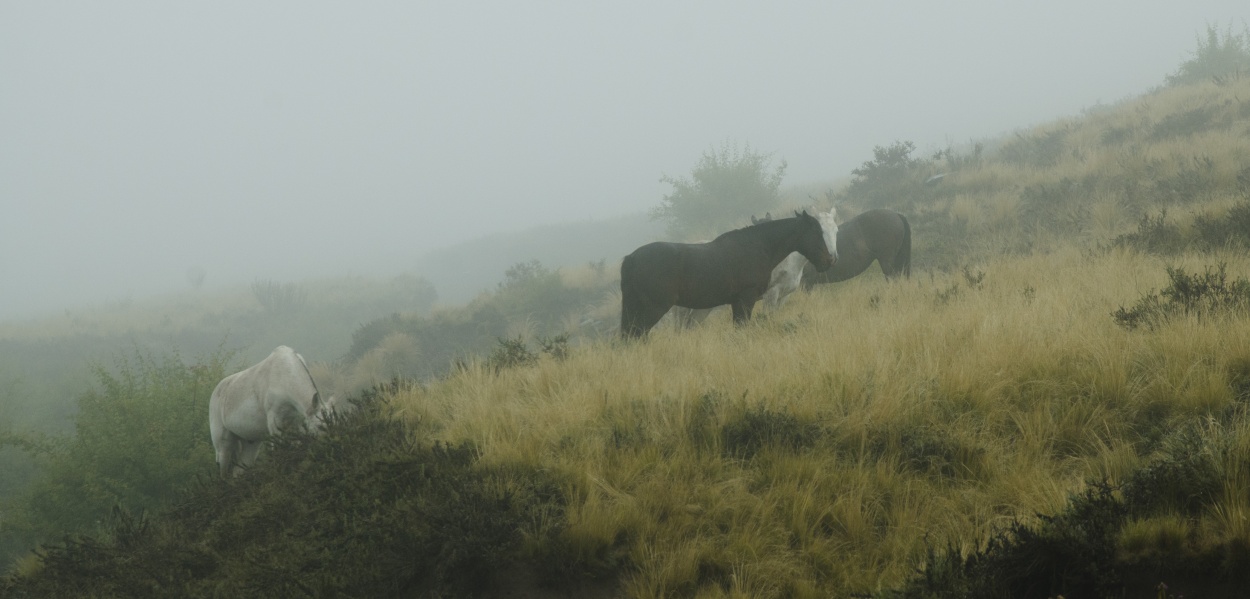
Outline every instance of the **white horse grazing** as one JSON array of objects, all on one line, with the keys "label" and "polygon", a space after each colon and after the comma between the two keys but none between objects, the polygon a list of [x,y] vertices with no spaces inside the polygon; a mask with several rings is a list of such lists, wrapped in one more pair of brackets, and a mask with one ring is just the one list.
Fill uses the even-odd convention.
[{"label": "white horse grazing", "polygon": [[228,476],[237,464],[249,466],[255,462],[258,451],[267,437],[294,426],[306,426],[313,430],[319,429],[326,413],[335,402],[335,398],[323,402],[303,358],[289,347],[279,346],[267,357],[257,364],[223,379],[212,393],[209,404],[209,426],[217,460],[222,476]]},{"label": "white horse grazing", "polygon": [[[778,310],[790,294],[800,287],[803,271],[808,262],[799,252],[792,252],[775,267],[771,274],[769,285],[762,298],[764,310],[770,313]],[[831,207],[827,212],[817,213],[816,217],[820,222],[824,233],[826,245],[834,259],[835,265],[838,257],[836,246],[838,227],[836,220],[836,208]],[[701,323],[712,309],[692,309],[680,307],[673,307],[673,316],[678,328],[689,328]],[[772,220],[771,215],[766,214],[764,218],[758,220],[752,217],[752,225]]]}]

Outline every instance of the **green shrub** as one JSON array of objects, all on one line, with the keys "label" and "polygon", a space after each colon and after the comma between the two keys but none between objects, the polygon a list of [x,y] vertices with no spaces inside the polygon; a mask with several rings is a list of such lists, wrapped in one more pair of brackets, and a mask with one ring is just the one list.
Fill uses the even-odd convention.
[{"label": "green shrub", "polygon": [[1153,126],[1147,139],[1158,141],[1170,138],[1192,135],[1208,128],[1216,112],[1215,108],[1210,106],[1204,106],[1183,112],[1169,114]]},{"label": "green shrub", "polygon": [[[14,597],[90,596],[107,597],[329,596],[339,597],[482,596],[515,589],[515,572],[535,572],[542,583],[557,587],[587,571],[558,538],[564,522],[559,484],[547,473],[523,467],[477,465],[477,453],[471,445],[414,444],[412,431],[393,417],[375,389],[359,400],[355,411],[331,419],[320,438],[297,431],[272,439],[265,461],[227,481],[206,477],[171,509],[138,518],[121,511],[113,514],[106,537],[79,537],[43,550],[42,568],[0,582],[0,595]],[[561,555],[565,561],[558,568],[535,561],[540,555]]]},{"label": "green shrub", "polygon": [[403,333],[413,338],[421,350],[421,363],[410,368],[419,378],[431,378],[445,375],[456,361],[471,355],[488,355],[493,344],[507,331],[507,318],[492,303],[479,303],[462,310],[439,312],[427,317],[395,314],[368,322],[353,332],[351,346],[345,358],[348,362],[358,360],[393,333]]},{"label": "green shrub", "polygon": [[725,456],[744,459],[749,459],[767,448],[771,448],[796,452],[813,447],[822,436],[820,427],[816,423],[803,422],[790,413],[779,411],[773,411],[763,407],[757,407],[748,410],[740,416],[726,423],[721,430],[721,441],[722,452]]},{"label": "green shrub", "polygon": [[775,209],[779,201],[779,189],[786,167],[785,161],[770,171],[771,154],[755,152],[748,146],[739,149],[735,144],[724,143],[719,150],[706,150],[688,178],[661,177],[661,182],[670,184],[674,190],[662,199],[661,205],[650,210],[652,219],[665,222],[670,235],[677,239],[709,238],[741,226],[751,216]]},{"label": "green shrub", "polygon": [[1209,265],[1202,274],[1189,274],[1180,268],[1167,267],[1170,284],[1159,293],[1151,293],[1141,298],[1132,309],[1119,308],[1112,315],[1118,325],[1130,330],[1143,326],[1152,329],[1171,318],[1181,315],[1194,315],[1201,318],[1229,312],[1240,312],[1250,310],[1250,281],[1243,278],[1228,282],[1225,264],[1221,263],[1213,270]]},{"label": "green shrub", "polygon": [[542,334],[553,332],[561,326],[564,317],[591,303],[598,295],[598,290],[574,288],[565,285],[558,270],[546,268],[537,260],[515,264],[506,270],[504,281],[499,284],[494,294],[488,300],[510,321],[528,320],[536,325]]},{"label": "green shrub", "polygon": [[1222,492],[1225,479],[1216,459],[1220,448],[1209,447],[1195,426],[1186,426],[1166,435],[1160,443],[1160,451],[1147,464],[1131,474],[1121,487],[1125,502],[1138,517],[1164,513],[1179,513],[1189,516],[1197,516]]},{"label": "green shrub", "polygon": [[1187,241],[1177,225],[1167,221],[1167,213],[1166,209],[1154,216],[1144,215],[1139,222],[1136,232],[1123,234],[1117,237],[1111,242],[1114,247],[1126,247],[1149,253],[1160,254],[1175,254],[1183,250],[1187,245]]},{"label": "green shrub", "polygon": [[306,290],[294,283],[281,284],[271,280],[260,280],[255,282],[250,286],[254,297],[267,313],[276,315],[292,313],[301,309],[307,302],[308,295]]},{"label": "green shrub", "polygon": [[1196,217],[1194,223],[1194,227],[1197,232],[1198,240],[1202,247],[1209,249],[1215,249],[1231,246],[1246,248],[1250,247],[1250,200],[1246,200],[1235,205],[1222,217],[1203,214]]},{"label": "green shrub", "polygon": [[1006,162],[1022,166],[1045,168],[1056,166],[1064,154],[1069,129],[1063,128],[1041,133],[1031,134],[1017,133],[1015,138],[1004,144],[999,150],[999,156]]},{"label": "green shrub", "polygon": [[1165,78],[1168,85],[1180,85],[1194,83],[1250,69],[1250,30],[1243,29],[1242,33],[1233,34],[1231,24],[1222,33],[1213,25],[1208,25],[1205,38],[1197,36],[1197,47],[1193,52],[1192,57],[1181,64],[1176,73]]},{"label": "green shrub", "polygon": [[498,345],[487,359],[487,365],[496,373],[504,369],[528,365],[537,361],[538,355],[528,349],[522,338],[519,336],[515,338],[498,338]]},{"label": "green shrub", "polygon": [[1179,159],[1180,163],[1176,172],[1168,176],[1160,176],[1155,179],[1153,187],[1148,194],[1155,203],[1164,205],[1193,203],[1207,198],[1221,186],[1215,175],[1215,162],[1210,156],[1197,155],[1183,159]]},{"label": "green shrub", "polygon": [[1112,487],[1104,483],[1096,483],[1083,493],[1070,498],[1067,508],[1057,516],[1038,515],[1039,523],[1033,527],[1017,521],[992,536],[987,543],[966,555],[954,545],[943,551],[930,550],[918,575],[900,590],[887,594],[892,597],[913,598],[961,597],[972,599],[989,598],[1107,597],[1118,596],[1123,586],[1122,573],[1115,559],[1117,534],[1128,516],[1125,507],[1114,495]]},{"label": "green shrub", "polygon": [[196,364],[186,364],[176,353],[159,358],[136,352],[132,358],[118,357],[115,373],[100,367],[96,369],[97,387],[79,398],[73,438],[52,439],[50,452],[39,457],[41,472],[26,494],[21,526],[33,539],[92,531],[117,506],[130,511],[154,509],[167,504],[194,478],[214,471],[214,454],[207,428],[207,403],[212,391],[225,374],[229,352],[219,351]]},{"label": "green shrub", "polygon": [[1027,185],[1020,193],[1020,220],[1028,229],[1037,230],[1061,231],[1073,234],[1078,233],[1086,227],[1089,220],[1088,209],[1084,201],[1092,191],[1094,181],[1087,179],[1080,181],[1065,177],[1052,184]]},{"label": "green shrub", "polygon": [[873,150],[874,158],[851,171],[854,177],[844,194],[846,200],[867,208],[874,208],[898,206],[926,197],[924,182],[931,170],[929,161],[911,156],[916,147],[911,141],[897,141],[889,146],[876,146]]}]

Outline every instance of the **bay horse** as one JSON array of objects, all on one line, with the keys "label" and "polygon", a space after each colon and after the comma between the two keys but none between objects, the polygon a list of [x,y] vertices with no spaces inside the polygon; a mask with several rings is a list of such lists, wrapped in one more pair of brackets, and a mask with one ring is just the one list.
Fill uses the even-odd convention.
[{"label": "bay horse", "polygon": [[625,338],[641,338],[674,306],[696,309],[708,309],[727,304],[731,306],[734,322],[740,324],[749,319],[755,304],[768,288],[773,269],[792,252],[799,252],[820,271],[828,270],[837,261],[825,241],[825,233],[819,220],[803,211],[793,217],[763,222],[725,233],[706,243],[655,242],[641,246],[622,260],[621,271],[622,311],[620,333]]},{"label": "bay horse", "polygon": [[838,261],[829,269],[821,272],[817,269],[804,275],[802,281],[805,289],[820,284],[844,281],[863,273],[875,259],[887,279],[894,279],[900,275],[909,279],[911,272],[911,235],[909,223],[903,215],[888,209],[874,209],[865,212],[841,224],[836,239]]}]

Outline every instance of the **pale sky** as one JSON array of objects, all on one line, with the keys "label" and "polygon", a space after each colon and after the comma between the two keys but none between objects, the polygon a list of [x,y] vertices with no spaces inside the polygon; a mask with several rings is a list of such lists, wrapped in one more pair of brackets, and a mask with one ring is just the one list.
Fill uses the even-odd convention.
[{"label": "pale sky", "polygon": [[402,258],[485,234],[646,211],[670,189],[659,177],[687,175],[704,151],[730,140],[787,161],[785,185],[836,180],[872,156],[872,147],[910,139],[925,153],[1035,125],[1146,92],[1188,58],[1208,23],[1241,31],[1250,12],[1246,0],[1181,2],[539,2],[1,2],[0,19],[0,318],[185,289],[188,266],[203,265],[211,285],[404,270]]}]

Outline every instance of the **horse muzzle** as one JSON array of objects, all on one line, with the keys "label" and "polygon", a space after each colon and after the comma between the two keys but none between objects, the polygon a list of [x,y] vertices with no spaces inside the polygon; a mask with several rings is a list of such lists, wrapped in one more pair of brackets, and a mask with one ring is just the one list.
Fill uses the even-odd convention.
[{"label": "horse muzzle", "polygon": [[824,272],[828,270],[833,267],[837,260],[837,254],[831,254],[827,260],[823,261],[823,265],[817,265],[817,272]]}]

